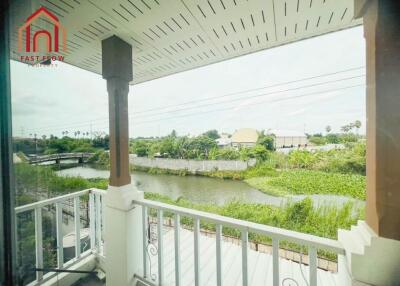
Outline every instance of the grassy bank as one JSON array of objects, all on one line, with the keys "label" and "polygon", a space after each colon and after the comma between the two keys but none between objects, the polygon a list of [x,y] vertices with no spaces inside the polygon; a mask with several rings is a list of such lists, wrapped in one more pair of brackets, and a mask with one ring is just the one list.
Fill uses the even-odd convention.
[{"label": "grassy bank", "polygon": [[[222,206],[218,206],[213,204],[195,204],[183,199],[174,200],[168,197],[152,193],[146,193],[145,198],[170,204],[182,207],[194,209],[252,222],[286,229],[301,232],[332,239],[337,239],[337,229],[347,229],[356,224],[358,219],[363,219],[363,208],[357,208],[351,203],[347,203],[341,207],[331,206],[314,206],[311,199],[307,198],[299,202],[294,203],[292,202],[280,207],[271,206],[263,204],[254,204],[242,203],[237,201],[228,203]],[[252,233],[250,233],[248,238],[252,241],[267,244],[271,244],[271,238]],[[240,237],[240,231],[230,228],[224,228],[223,231],[225,235]],[[297,251],[301,249],[299,246],[292,243],[282,242],[280,246]],[[210,223],[202,222],[201,227],[213,231],[215,230],[215,225]],[[324,257],[331,259],[336,259],[334,254],[321,251],[318,253]],[[190,218],[182,218],[181,223],[190,226],[194,223]],[[172,214],[165,212],[165,216],[172,216]]]},{"label": "grassy bank", "polygon": [[275,176],[279,173],[269,165],[265,164],[261,164],[243,171],[218,171],[218,170],[206,172],[200,172],[200,171],[193,173],[186,170],[176,170],[157,168],[153,168],[145,167],[130,165],[131,171],[138,171],[147,172],[151,174],[163,174],[183,176],[203,176],[217,178],[221,179],[240,180],[245,180],[246,178],[250,178],[264,176]]},{"label": "grassy bank", "polygon": [[305,194],[309,195],[314,194],[324,194],[348,196],[362,200],[365,200],[366,181],[364,176],[351,174],[328,173],[319,171],[297,170],[280,171],[276,176],[268,176],[251,178],[244,180],[250,185],[266,193],[278,196]]}]

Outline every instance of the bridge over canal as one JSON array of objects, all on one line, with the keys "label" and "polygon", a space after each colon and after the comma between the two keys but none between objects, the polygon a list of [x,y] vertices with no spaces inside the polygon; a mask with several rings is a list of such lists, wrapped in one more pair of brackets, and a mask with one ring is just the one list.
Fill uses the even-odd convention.
[{"label": "bridge over canal", "polygon": [[70,160],[77,159],[79,163],[83,163],[87,162],[90,157],[94,155],[94,153],[62,153],[58,154],[55,154],[39,156],[31,157],[27,158],[29,164],[38,164],[48,162],[52,162],[52,161],[58,164],[63,160]]}]

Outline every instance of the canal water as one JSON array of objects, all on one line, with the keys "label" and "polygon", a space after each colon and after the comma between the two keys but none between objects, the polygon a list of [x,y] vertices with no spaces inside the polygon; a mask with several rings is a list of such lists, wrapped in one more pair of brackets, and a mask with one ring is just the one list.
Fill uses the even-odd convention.
[{"label": "canal water", "polygon": [[[263,193],[258,190],[253,188],[244,182],[197,176],[183,176],[152,174],[136,171],[131,173],[132,183],[136,185],[139,190],[146,192],[150,192],[165,195],[175,200],[179,198],[183,198],[194,203],[208,203],[222,205],[231,201],[237,201],[251,203],[262,203],[279,206],[289,201],[298,201],[303,199],[307,196],[299,195],[288,197],[279,197],[273,196]],[[74,167],[57,171],[60,176],[79,176],[85,178],[109,178],[109,170],[96,169],[92,166],[84,165],[82,166]],[[316,205],[322,205],[331,204],[340,206],[349,201],[362,204],[362,202],[345,196],[325,195],[310,195]]]}]

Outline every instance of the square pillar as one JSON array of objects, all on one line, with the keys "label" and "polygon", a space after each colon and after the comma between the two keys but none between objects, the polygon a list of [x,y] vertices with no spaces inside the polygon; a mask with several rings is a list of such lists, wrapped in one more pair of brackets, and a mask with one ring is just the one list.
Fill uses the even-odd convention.
[{"label": "square pillar", "polygon": [[355,0],[355,11],[356,17],[363,17],[364,23],[364,33],[366,42],[367,84],[367,185],[366,222],[360,221],[349,230],[339,230],[338,238],[346,250],[346,259],[338,262],[343,270],[343,263],[350,272],[350,281],[346,285],[399,285],[400,277],[400,135],[400,1],[386,0]]},{"label": "square pillar", "polygon": [[102,73],[107,82],[107,89],[109,97],[110,161],[110,176],[109,187],[105,199],[105,211],[106,277],[107,285],[129,286],[136,284],[135,274],[141,275],[142,271],[142,222],[141,207],[132,205],[132,200],[143,199],[143,193],[138,191],[131,183],[129,168],[129,135],[128,102],[129,83],[132,79],[132,46],[116,36],[113,36],[102,41]]},{"label": "square pillar", "polygon": [[367,189],[366,220],[368,224],[379,236],[391,239],[400,240],[400,31],[400,1],[381,0],[383,1],[369,0],[364,5],[364,32],[366,41],[367,85]]},{"label": "square pillar", "polygon": [[133,79],[132,70],[132,46],[115,36],[113,36],[102,41],[102,72],[103,76],[107,81],[107,89],[109,97],[109,125],[110,147],[110,186],[122,186],[130,184],[129,163],[129,129],[128,106],[128,102],[129,82]]}]

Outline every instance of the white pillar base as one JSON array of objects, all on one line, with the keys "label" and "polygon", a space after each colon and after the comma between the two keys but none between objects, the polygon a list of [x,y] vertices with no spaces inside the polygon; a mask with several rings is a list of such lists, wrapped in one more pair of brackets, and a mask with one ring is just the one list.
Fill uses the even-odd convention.
[{"label": "white pillar base", "polygon": [[358,221],[357,225],[352,227],[351,230],[339,230],[338,235],[338,239],[342,244],[346,251],[346,258],[339,262],[339,264],[345,264],[351,275],[351,286],[372,285],[399,285],[400,281],[400,241],[385,238],[377,236],[373,230],[363,221]]},{"label": "white pillar base", "polygon": [[132,205],[132,201],[143,199],[143,192],[138,191],[134,185],[131,184],[120,187],[109,186],[105,200],[106,204],[105,217],[105,239],[107,251],[105,260],[106,268],[106,284],[112,286],[132,286],[136,284],[135,273],[139,274],[143,273],[142,264],[142,214],[141,207]]}]

